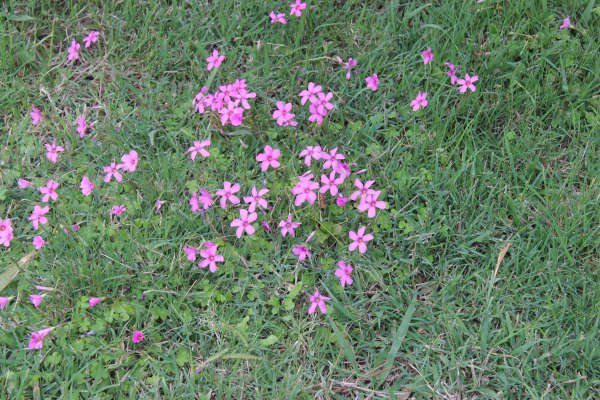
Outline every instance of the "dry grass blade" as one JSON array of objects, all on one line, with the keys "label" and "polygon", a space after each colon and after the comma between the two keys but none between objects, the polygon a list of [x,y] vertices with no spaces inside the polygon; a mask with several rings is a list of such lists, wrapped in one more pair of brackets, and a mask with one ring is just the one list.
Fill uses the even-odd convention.
[{"label": "dry grass blade", "polygon": [[508,251],[511,246],[511,242],[506,242],[505,244],[500,251],[498,255],[496,264],[495,269],[493,273],[493,279],[495,279],[500,266],[502,263]]}]

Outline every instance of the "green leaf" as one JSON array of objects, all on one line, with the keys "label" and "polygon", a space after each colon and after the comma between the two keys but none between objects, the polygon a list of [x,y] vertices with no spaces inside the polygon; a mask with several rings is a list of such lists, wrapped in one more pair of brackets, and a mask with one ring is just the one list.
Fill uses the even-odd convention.
[{"label": "green leaf", "polygon": [[277,336],[270,334],[267,338],[263,339],[260,341],[260,345],[263,347],[269,347],[278,342],[279,338]]}]

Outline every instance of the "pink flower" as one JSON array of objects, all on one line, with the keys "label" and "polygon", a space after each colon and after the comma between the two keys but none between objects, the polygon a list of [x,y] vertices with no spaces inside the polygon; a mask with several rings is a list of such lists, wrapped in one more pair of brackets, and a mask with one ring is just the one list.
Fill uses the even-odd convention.
[{"label": "pink flower", "polygon": [[361,180],[357,178],[354,182],[354,185],[358,190],[352,193],[350,197],[351,201],[355,201],[360,197],[361,199],[368,194],[371,190],[369,188],[376,182],[373,180],[369,180],[363,184]]},{"label": "pink flower", "polygon": [[90,47],[92,43],[94,43],[98,41],[99,33],[98,31],[90,31],[87,36],[83,39],[85,49]]},{"label": "pink flower", "polygon": [[58,158],[59,153],[63,152],[64,148],[61,146],[57,146],[55,140],[53,140],[52,144],[46,144],[44,145],[46,149],[46,158],[52,162],[52,163],[56,163]]},{"label": "pink flower", "polygon": [[447,72],[447,74],[450,78],[450,82],[452,85],[456,84],[458,79],[456,76],[456,72],[455,65],[447,62],[445,64],[449,69]]},{"label": "pink flower", "polygon": [[367,250],[366,242],[373,240],[374,236],[371,234],[365,234],[366,229],[364,226],[359,228],[357,232],[351,231],[349,233],[349,237],[352,241],[349,246],[349,251],[352,252],[358,248],[359,253],[364,254]]},{"label": "pink flower", "polygon": [[158,199],[155,202],[154,209],[155,213],[160,213],[162,206],[165,202],[165,201]]},{"label": "pink flower", "polygon": [[31,294],[33,295],[29,295],[29,299],[35,308],[37,308],[40,306],[43,301],[43,295],[35,294]]},{"label": "pink flower", "polygon": [[184,247],[183,249],[186,254],[187,260],[193,262],[196,260],[197,254],[197,248],[187,245],[189,246]]},{"label": "pink flower", "polygon": [[74,61],[79,59],[79,54],[80,44],[74,39],[73,39],[68,49],[68,61]]},{"label": "pink flower", "polygon": [[43,342],[44,340],[49,334],[53,328],[47,328],[39,331],[35,331],[31,333],[31,337],[27,347],[30,349],[42,349],[43,347]]},{"label": "pink flower", "polygon": [[135,343],[139,343],[144,340],[144,335],[142,331],[136,330],[132,335],[132,341]]},{"label": "pink flower", "polygon": [[227,102],[226,107],[222,107],[219,111],[220,115],[221,115],[220,120],[222,125],[225,126],[230,123],[233,126],[239,126],[243,121],[243,108],[239,107],[239,101]]},{"label": "pink flower", "polygon": [[14,237],[13,231],[12,222],[9,218],[5,219],[0,219],[0,243],[5,247],[9,247],[11,241]]},{"label": "pink flower", "polygon": [[0,310],[4,310],[10,302],[11,301],[11,297],[0,297]]},{"label": "pink flower", "polygon": [[299,17],[302,15],[302,11],[307,7],[306,3],[304,3],[300,0],[296,0],[295,3],[290,5],[291,9],[290,11],[290,15],[295,15],[293,16]]},{"label": "pink flower", "polygon": [[47,202],[51,199],[52,201],[56,201],[58,199],[58,195],[56,191],[56,190],[59,186],[59,183],[51,179],[47,182],[46,186],[40,187],[39,190],[42,194],[42,202]]},{"label": "pink flower", "polygon": [[342,184],[344,180],[343,177],[335,177],[336,172],[332,170],[329,176],[323,174],[321,177],[321,186],[319,190],[320,193],[325,193],[329,191],[331,196],[336,196],[339,190],[338,185]]},{"label": "pink flower", "polygon": [[126,154],[121,157],[121,163],[116,167],[125,170],[123,171],[133,172],[135,171],[138,163],[138,154],[135,150],[131,150],[130,152]]},{"label": "pink flower", "polygon": [[283,13],[277,13],[277,14],[273,11],[270,12],[269,16],[271,20],[271,24],[276,23],[286,24],[287,22],[287,20],[285,18],[285,14]]},{"label": "pink flower", "polygon": [[423,63],[426,65],[433,60],[434,56],[432,52],[431,48],[427,48],[426,50],[421,53],[421,55],[423,59]]},{"label": "pink flower", "polygon": [[39,225],[43,225],[47,223],[48,219],[44,216],[49,212],[49,207],[47,206],[41,207],[37,205],[35,205],[32,213],[29,217],[28,220],[32,222],[32,225],[35,230],[39,230]]},{"label": "pink flower", "polygon": [[221,197],[220,200],[220,204],[221,208],[225,209],[228,201],[235,205],[240,204],[240,199],[233,194],[239,192],[240,188],[240,185],[236,183],[232,185],[229,181],[225,181],[223,189],[216,191],[216,195]]},{"label": "pink flower", "polygon": [[328,152],[323,151],[321,155],[321,159],[324,160],[323,169],[327,170],[328,169],[335,169],[340,161],[345,159],[344,155],[340,153],[337,153],[338,149],[339,148],[335,147]]},{"label": "pink flower", "polygon": [[412,108],[413,111],[417,111],[422,108],[424,108],[428,105],[427,96],[427,92],[422,93],[419,91],[415,99],[416,100],[411,101],[410,104]]},{"label": "pink flower", "polygon": [[99,297],[90,297],[88,301],[88,303],[90,308],[95,306],[101,302],[102,300],[103,302],[103,298]]},{"label": "pink flower", "polygon": [[349,199],[341,194],[340,193],[336,199],[336,204],[340,207],[344,207],[348,201]]},{"label": "pink flower", "polygon": [[460,93],[464,93],[468,90],[467,89],[471,91],[471,92],[475,92],[476,88],[476,87],[473,83],[478,81],[478,76],[476,75],[472,76],[472,77],[467,74],[466,74],[464,79],[457,79],[457,84],[460,85],[459,90]]},{"label": "pink flower", "polygon": [[281,220],[278,226],[281,230],[281,234],[283,238],[284,237],[289,233],[291,237],[295,237],[295,229],[299,227],[302,224],[299,222],[293,222],[292,219],[292,214],[290,213],[289,212],[287,220]]},{"label": "pink flower", "polygon": [[208,64],[207,66],[207,70],[209,71],[220,66],[225,59],[225,56],[219,54],[219,51],[216,49],[214,49],[211,56],[209,56],[206,60]]},{"label": "pink flower", "polygon": [[200,254],[203,259],[198,263],[198,267],[203,268],[209,268],[209,271],[213,273],[217,271],[217,264],[215,263],[220,263],[224,262],[224,256],[217,254],[217,245],[213,245],[212,243],[208,242],[211,245],[207,246],[206,244],[200,249]]},{"label": "pink flower", "polygon": [[322,155],[323,150],[322,152],[321,146],[308,146],[300,153],[300,157],[304,157],[304,161],[305,165],[310,166],[311,164],[311,159],[320,160]]},{"label": "pink flower", "polygon": [[196,213],[200,211],[200,204],[203,210],[207,210],[212,204],[213,200],[209,192],[204,189],[200,189],[200,194],[193,192],[191,197],[189,201],[191,208],[192,213]]},{"label": "pink flower", "polygon": [[310,297],[310,305],[308,310],[308,314],[313,315],[318,307],[318,308],[322,314],[326,313],[326,302],[332,298],[324,296],[319,293],[317,288],[314,293]]},{"label": "pink flower", "polygon": [[80,225],[78,224],[73,224],[71,228],[73,232],[76,232],[80,230]]},{"label": "pink flower", "polygon": [[334,108],[334,104],[329,101],[333,98],[333,93],[329,92],[326,94],[322,92],[316,94],[316,100],[312,101],[311,99],[311,105],[308,110],[313,114],[317,114],[321,116],[321,117],[325,117],[328,113],[328,112]]},{"label": "pink flower", "polygon": [[344,63],[343,68],[344,69],[347,71],[346,74],[346,78],[348,81],[351,77],[351,73],[353,69],[357,66],[357,60],[350,57],[347,62]]},{"label": "pink flower", "polygon": [[122,168],[121,164],[117,165],[115,162],[111,162],[110,166],[104,166],[103,169],[105,173],[104,182],[106,183],[110,182],[113,177],[117,182],[121,182],[122,180],[122,175],[119,171],[120,168]]},{"label": "pink flower", "polygon": [[312,82],[308,82],[308,88],[300,93],[299,95],[301,98],[301,104],[304,105],[309,99],[311,103],[317,101],[317,95],[322,92],[322,88],[321,85],[318,85]]},{"label": "pink flower", "polygon": [[77,118],[77,122],[78,128],[77,126],[77,131],[81,139],[82,138],[85,136],[87,128],[87,124],[84,115],[79,115]]},{"label": "pink flower", "polygon": [[319,189],[319,184],[313,181],[313,174],[298,177],[299,181],[291,190],[292,194],[296,196],[294,204],[295,206],[299,206],[306,202],[313,206],[317,198],[315,191]]},{"label": "pink flower", "polygon": [[340,280],[340,284],[343,288],[347,285],[352,285],[353,281],[350,275],[352,273],[353,269],[352,265],[348,264],[341,260],[337,263],[338,265],[338,269],[336,269],[335,274]]},{"label": "pink flower", "polygon": [[372,76],[368,76],[365,80],[367,88],[372,89],[370,90],[375,91],[378,89],[379,81],[378,75],[375,72]]},{"label": "pink flower", "polygon": [[258,191],[254,185],[251,192],[251,196],[245,196],[243,199],[245,204],[250,204],[248,209],[250,212],[254,212],[257,205],[263,209],[267,209],[268,205],[267,201],[263,196],[269,193],[269,189],[265,188],[259,189]]},{"label": "pink flower", "polygon": [[559,29],[562,30],[572,28],[573,26],[570,21],[570,19],[569,17],[565,17]]},{"label": "pink flower", "polygon": [[127,208],[126,207],[125,205],[114,205],[111,209],[110,215],[113,216],[113,215],[120,216],[125,212]]},{"label": "pink flower", "polygon": [[374,218],[376,215],[377,209],[385,209],[388,205],[383,201],[378,199],[381,192],[379,191],[371,191],[370,193],[362,197],[360,202],[358,206],[358,211],[363,212],[368,211],[368,218]]},{"label": "pink flower", "polygon": [[80,187],[81,191],[84,196],[89,196],[94,188],[94,184],[92,181],[91,182],[87,176],[83,176],[82,181],[81,179]]},{"label": "pink flower", "polygon": [[244,232],[250,235],[254,234],[255,230],[254,226],[251,223],[257,220],[257,214],[254,212],[250,212],[245,209],[240,209],[240,218],[232,221],[230,225],[232,227],[237,227],[236,232],[236,236],[240,239]]},{"label": "pink flower", "polygon": [[18,186],[20,189],[24,189],[30,186],[31,186],[31,182],[21,178],[19,178],[17,184],[18,182]]},{"label": "pink flower", "polygon": [[256,161],[261,163],[261,171],[265,172],[269,167],[276,169],[280,166],[279,158],[280,156],[280,149],[274,149],[270,146],[266,145],[264,149],[263,153],[259,153],[256,157]]},{"label": "pink flower", "polygon": [[212,141],[208,140],[204,140],[202,141],[194,141],[193,146],[189,148],[188,149],[186,153],[191,153],[190,155],[190,159],[194,161],[197,155],[199,154],[203,157],[206,158],[210,156],[210,154],[205,148],[210,146]]},{"label": "pink flower", "polygon": [[31,110],[30,115],[32,122],[32,123],[34,126],[39,124],[42,118],[42,114],[40,110],[33,105],[32,106],[32,112]]},{"label": "pink flower", "polygon": [[33,242],[32,243],[35,249],[38,250],[45,246],[46,243],[42,237],[38,235],[37,235],[33,238]]},{"label": "pink flower", "polygon": [[283,127],[292,126],[297,126],[297,121],[294,120],[295,114],[291,112],[292,108],[292,103],[284,103],[279,100],[276,104],[277,109],[272,114],[272,118],[275,119],[278,125]]},{"label": "pink flower", "polygon": [[295,244],[292,249],[292,253],[296,255],[298,257],[299,261],[303,261],[308,257],[310,258],[312,254],[309,249],[307,245],[301,244]]}]

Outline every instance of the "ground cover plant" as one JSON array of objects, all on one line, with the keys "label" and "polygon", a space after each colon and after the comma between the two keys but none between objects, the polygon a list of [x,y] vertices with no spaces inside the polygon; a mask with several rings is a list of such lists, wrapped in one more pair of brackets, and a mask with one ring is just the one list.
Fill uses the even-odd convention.
[{"label": "ground cover plant", "polygon": [[300,398],[446,398],[598,398],[600,394],[598,251],[600,247],[599,74],[600,5],[593,1],[236,1],[189,2],[105,1],[101,2],[7,1],[0,8],[0,391],[2,398]]}]

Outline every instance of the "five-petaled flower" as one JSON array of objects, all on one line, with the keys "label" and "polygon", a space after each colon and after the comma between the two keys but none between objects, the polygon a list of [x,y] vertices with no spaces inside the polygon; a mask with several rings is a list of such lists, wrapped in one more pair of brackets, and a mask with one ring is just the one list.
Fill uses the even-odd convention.
[{"label": "five-petaled flower", "polygon": [[372,89],[370,90],[375,91],[378,89],[379,81],[378,75],[375,72],[372,76],[368,76],[365,80],[367,88]]},{"label": "five-petaled flower", "polygon": [[426,65],[433,60],[434,56],[432,52],[431,48],[427,48],[426,50],[421,53],[421,55],[423,59],[423,63]]},{"label": "five-petaled flower", "polygon": [[206,242],[200,250],[200,255],[203,259],[198,264],[198,268],[207,268],[208,266],[209,271],[213,273],[217,271],[217,263],[221,263],[224,262],[224,256],[217,254],[217,250],[218,246],[210,242]]},{"label": "five-petaled flower", "polygon": [[80,183],[80,187],[81,191],[84,196],[89,196],[94,188],[94,184],[87,176],[83,176],[83,177]]},{"label": "five-petaled flower", "polygon": [[386,202],[378,199],[381,192],[372,190],[365,196],[362,197],[357,209],[361,212],[367,211],[368,218],[374,218],[376,215],[377,209],[385,209],[387,206]]},{"label": "five-petaled flower", "polygon": [[68,49],[68,60],[69,62],[74,61],[79,59],[79,50],[81,46],[80,45],[75,39],[73,39]]},{"label": "five-petaled flower", "polygon": [[48,218],[44,216],[49,212],[49,207],[47,206],[42,207],[38,205],[35,205],[32,213],[27,220],[31,221],[32,225],[35,230],[39,230],[39,225],[43,225],[48,222]]},{"label": "five-petaled flower", "polygon": [[353,269],[352,265],[348,264],[341,260],[337,262],[338,268],[336,269],[335,274],[340,280],[340,284],[343,288],[347,285],[352,285],[353,280],[350,274],[352,273]]},{"label": "five-petaled flower", "polygon": [[267,200],[263,197],[270,191],[265,187],[259,190],[256,189],[256,186],[253,186],[250,196],[243,196],[244,203],[249,204],[248,210],[251,212],[255,211],[257,206],[263,209],[267,209],[268,205]]},{"label": "five-petaled flower", "polygon": [[133,172],[135,171],[138,163],[138,154],[135,150],[131,150],[130,152],[126,154],[121,157],[121,164],[117,165],[117,168],[123,169],[124,171]]},{"label": "five-petaled flower", "polygon": [[472,91],[470,92],[475,92],[476,88],[477,87],[473,84],[478,81],[478,77],[477,75],[469,76],[469,74],[466,74],[464,78],[465,79],[457,79],[457,85],[460,85],[459,90],[460,93],[464,93],[468,90]]},{"label": "five-petaled flower", "polygon": [[326,312],[326,303],[324,303],[332,298],[325,296],[320,294],[318,289],[315,289],[315,292],[309,296],[310,302],[311,303],[308,310],[308,314],[313,315],[318,307],[320,313],[325,314]]},{"label": "five-petaled flower", "polygon": [[211,141],[209,140],[203,140],[201,141],[195,141],[193,142],[193,146],[189,147],[186,153],[190,153],[190,159],[194,161],[196,157],[198,154],[203,157],[206,158],[210,156],[210,153],[205,149],[211,145]]},{"label": "five-petaled flower", "polygon": [[359,253],[363,254],[367,251],[367,247],[366,243],[374,239],[374,236],[371,234],[365,234],[366,229],[364,226],[359,228],[356,232],[352,231],[349,232],[349,237],[352,241],[348,248],[350,252],[354,251],[358,248]]},{"label": "five-petaled flower", "polygon": [[303,261],[308,257],[309,259],[312,255],[307,245],[303,244],[295,244],[292,249],[292,253],[298,257],[299,261]]},{"label": "five-petaled flower", "polygon": [[240,199],[233,194],[237,193],[240,189],[240,185],[236,183],[232,185],[230,181],[225,181],[223,189],[216,191],[216,195],[220,197],[220,204],[221,208],[225,209],[227,205],[227,202],[231,202],[231,204],[236,205],[240,203]]},{"label": "five-petaled flower", "polygon": [[293,16],[299,17],[302,15],[302,11],[307,7],[306,3],[303,3],[302,0],[296,0],[295,3],[291,4],[290,6],[291,10],[290,11],[290,15],[295,15]]},{"label": "five-petaled flower", "polygon": [[276,23],[286,24],[287,22],[286,18],[284,13],[276,13],[273,11],[271,11],[271,12],[269,15],[271,22],[271,24]]},{"label": "five-petaled flower", "polygon": [[52,163],[56,163],[58,158],[59,153],[63,152],[64,151],[64,147],[57,145],[55,140],[54,139],[51,145],[47,143],[44,145],[46,150],[46,158],[52,162]]},{"label": "five-petaled flower", "polygon": [[97,31],[92,31],[88,33],[88,35],[83,38],[84,46],[85,48],[89,48],[93,42],[94,43],[97,42],[100,33]]},{"label": "five-petaled flower", "polygon": [[287,219],[288,220],[281,220],[278,226],[281,230],[281,234],[284,238],[288,233],[291,237],[295,237],[295,229],[299,227],[301,224],[300,222],[296,222],[292,221],[292,215],[293,214],[289,213]]},{"label": "five-petaled flower", "polygon": [[121,182],[122,180],[122,175],[119,171],[119,169],[123,167],[119,164],[118,166],[115,162],[113,162],[108,166],[104,166],[103,169],[105,173],[104,180],[105,184],[106,183],[110,182],[113,177],[117,182]]},{"label": "five-petaled flower", "polygon": [[207,70],[209,71],[220,66],[225,59],[225,56],[219,54],[219,51],[215,48],[212,53],[206,60],[208,64],[207,66]]},{"label": "five-petaled flower", "polygon": [[241,238],[244,233],[251,235],[255,233],[255,229],[252,224],[257,218],[257,213],[249,211],[245,209],[239,209],[240,218],[233,220],[230,225],[232,227],[236,227],[236,234],[237,238]]},{"label": "five-petaled flower", "polygon": [[40,193],[42,193],[42,202],[49,202],[49,200],[55,201],[58,199],[58,195],[56,191],[56,190],[59,186],[59,183],[51,179],[45,184],[47,185],[44,186],[39,188]]},{"label": "five-petaled flower", "polygon": [[38,250],[45,246],[46,243],[42,237],[38,235],[37,235],[33,238],[32,243],[33,245],[36,250]]},{"label": "five-petaled flower", "polygon": [[427,92],[423,92],[423,93],[419,91],[415,99],[410,102],[413,111],[417,111],[422,108],[424,108],[428,105],[427,96]]},{"label": "five-petaled flower", "polygon": [[266,145],[263,152],[258,154],[256,157],[256,161],[261,163],[261,171],[265,172],[269,167],[276,169],[280,166],[279,158],[280,156],[280,149],[275,149],[268,145]]}]

